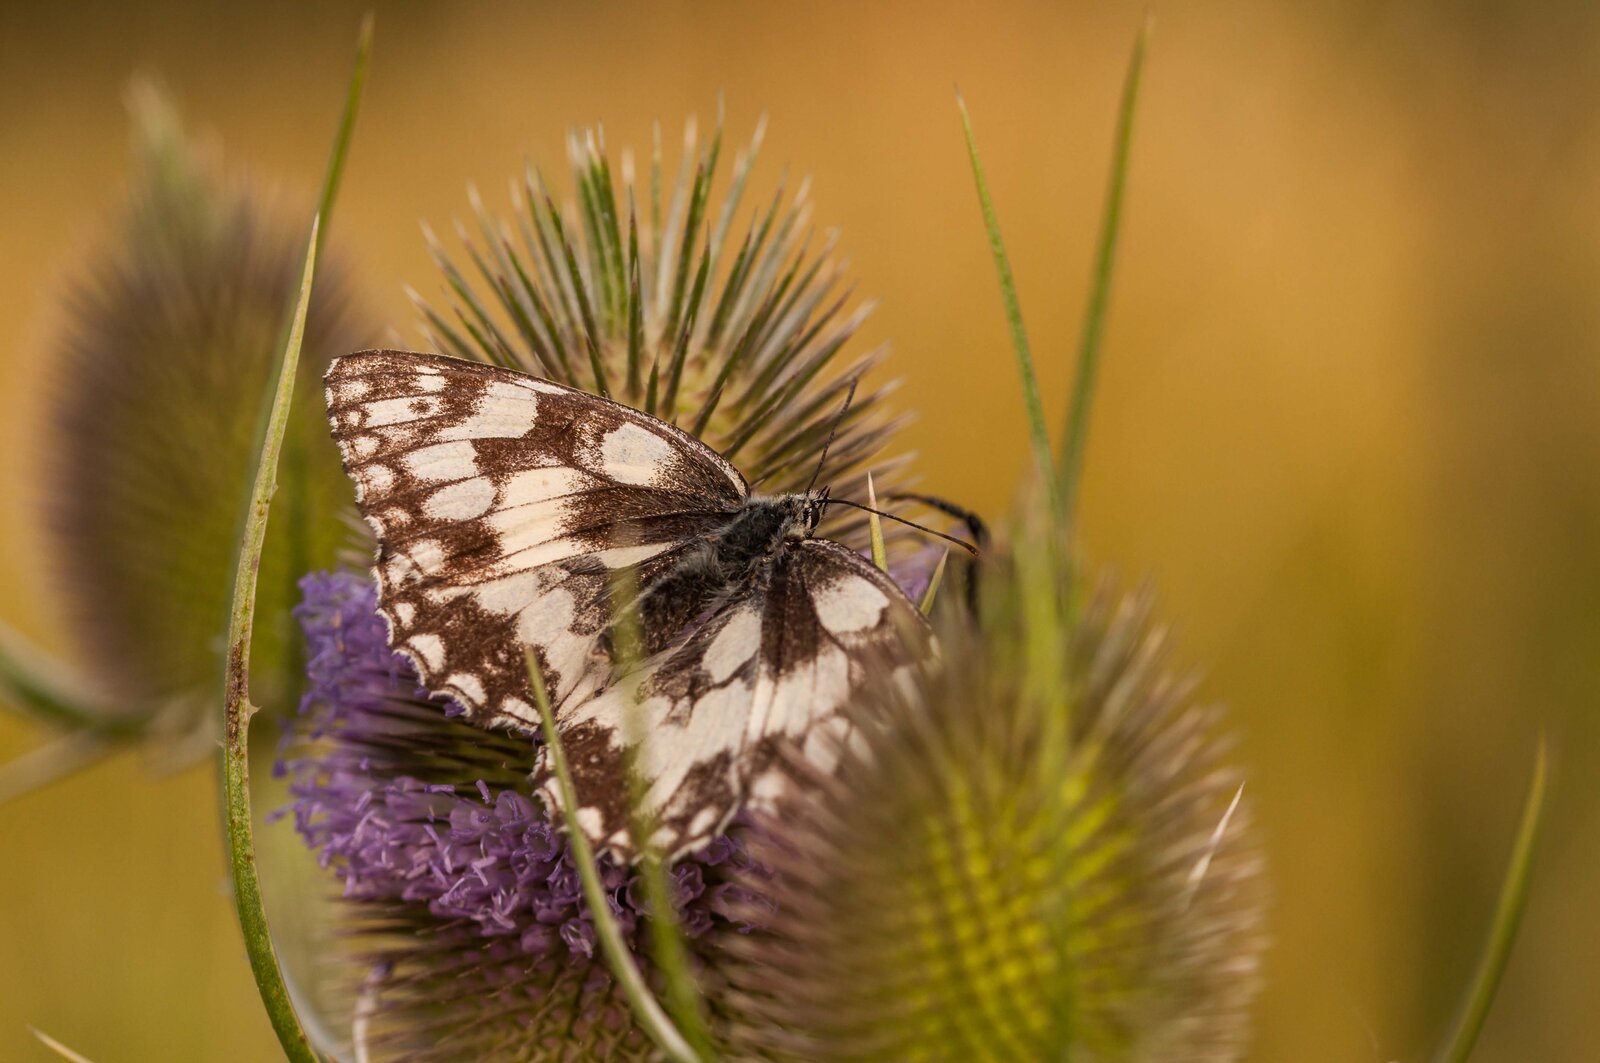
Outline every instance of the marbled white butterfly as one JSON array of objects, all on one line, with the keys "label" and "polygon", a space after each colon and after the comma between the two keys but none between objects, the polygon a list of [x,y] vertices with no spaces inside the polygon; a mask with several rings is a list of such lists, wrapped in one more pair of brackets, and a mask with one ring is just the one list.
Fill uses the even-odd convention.
[{"label": "marbled white butterfly", "polygon": [[[856,552],[813,534],[829,502],[826,490],[768,497],[753,495],[741,474],[717,452],[676,427],[619,403],[511,370],[427,354],[372,350],[338,358],[326,376],[329,418],[361,511],[378,536],[375,576],[392,646],[415,664],[425,689],[458,702],[476,723],[534,731],[539,725],[524,659],[530,648],[541,667],[573,773],[579,807],[572,818],[598,846],[632,856],[626,722],[643,718],[645,741],[632,769],[641,774],[660,852],[672,856],[704,845],[744,806],[770,810],[785,788],[784,745],[825,766],[849,726],[843,711],[871,668],[928,646],[928,626],[898,586]],[[632,586],[642,647],[635,685],[618,683],[610,654],[620,586]],[[542,753],[533,783],[553,799],[555,789]]]}]

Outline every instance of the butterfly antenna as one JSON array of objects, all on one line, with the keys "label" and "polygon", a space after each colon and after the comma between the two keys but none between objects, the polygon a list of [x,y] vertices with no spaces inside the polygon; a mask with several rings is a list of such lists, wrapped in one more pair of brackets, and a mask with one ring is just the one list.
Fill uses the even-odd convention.
[{"label": "butterfly antenna", "polygon": [[905,518],[844,498],[828,499],[828,505],[842,505],[865,511],[910,527],[924,533],[952,543],[964,549],[974,556],[981,556],[977,547],[958,537],[946,534]]},{"label": "butterfly antenna", "polygon": [[853,400],[859,378],[852,378],[842,408],[836,416],[814,472],[805,492],[809,496],[814,488],[826,461],[832,443]]},{"label": "butterfly antenna", "polygon": [[976,513],[940,497],[912,492],[900,492],[884,497],[887,502],[908,501],[919,503],[944,513],[961,521],[966,527],[974,543],[981,549],[986,549],[989,544],[990,536],[986,523]]}]

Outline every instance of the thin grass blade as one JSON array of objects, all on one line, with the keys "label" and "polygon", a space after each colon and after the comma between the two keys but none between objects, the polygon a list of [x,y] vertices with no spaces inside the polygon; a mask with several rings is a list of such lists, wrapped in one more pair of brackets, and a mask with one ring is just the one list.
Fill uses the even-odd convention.
[{"label": "thin grass blade", "polygon": [[317,216],[320,220],[320,233],[315,253],[321,257],[338,191],[341,183],[370,66],[375,28],[375,12],[369,11],[364,17],[358,32],[356,63],[330,157],[318,206]]},{"label": "thin grass blade", "polygon": [[1071,522],[1075,514],[1085,455],[1089,421],[1098,373],[1126,187],[1133,127],[1151,18],[1147,16],[1140,26],[1126,72],[1115,135],[1113,153],[1091,285],[1081,331],[1075,379],[1062,441],[1060,497],[1065,521]]},{"label": "thin grass blade", "polygon": [[1022,385],[1024,402],[1037,466],[1046,483],[1054,514],[1061,514],[1060,496],[1037,377],[1010,262],[1007,255],[965,102],[958,89],[956,98],[977,193],[998,278]]},{"label": "thin grass blade", "polygon": [[1487,940],[1453,1029],[1435,1056],[1439,1063],[1463,1063],[1470,1058],[1501,982],[1526,904],[1533,867],[1545,814],[1547,785],[1547,754],[1545,742],[1542,738],[1537,748],[1533,774]]},{"label": "thin grass blade", "polygon": [[869,470],[867,477],[868,504],[871,508],[868,514],[871,552],[874,565],[881,571],[887,574],[889,570],[886,547],[881,518],[876,511],[878,506],[873,478]]},{"label": "thin grass blade", "polygon": [[930,616],[932,611],[945,574],[949,556],[948,548],[941,555],[930,577],[929,582],[918,604],[920,612],[925,616]]}]

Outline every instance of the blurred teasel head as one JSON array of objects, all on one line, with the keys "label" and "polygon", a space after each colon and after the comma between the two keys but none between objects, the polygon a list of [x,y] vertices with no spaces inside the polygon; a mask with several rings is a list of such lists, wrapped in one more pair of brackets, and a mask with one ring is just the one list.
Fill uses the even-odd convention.
[{"label": "blurred teasel head", "polygon": [[[223,174],[214,153],[187,137],[170,102],[143,83],[130,93],[134,124],[134,174],[127,206],[108,237],[82,267],[67,299],[45,452],[54,455],[48,511],[64,598],[82,638],[80,660],[121,722],[168,732],[210,732],[231,574],[262,416],[261,395],[284,334],[304,252],[304,225],[283,220],[252,182]],[[289,616],[295,579],[309,567],[328,563],[345,536],[336,518],[348,491],[319,410],[318,372],[307,371],[286,451],[285,475],[295,486],[280,498],[263,565],[256,658],[259,688],[268,704],[293,687],[277,670],[293,644]],[[305,358],[314,368],[376,335],[355,305],[336,257],[319,275],[305,335]]]},{"label": "blurred teasel head", "polygon": [[796,799],[762,827],[753,855],[764,871],[744,883],[770,917],[759,931],[730,938],[727,994],[736,1046],[754,1057],[786,1060],[1043,1059],[1230,1060],[1242,1056],[1263,941],[1261,867],[1239,776],[1227,763],[1215,713],[1192,705],[1189,685],[1167,671],[1165,632],[1152,623],[1147,596],[1119,597],[1105,587],[1083,598],[1056,543],[1037,536],[982,565],[980,616],[944,609],[939,660],[884,682],[856,708],[856,733],[829,776],[804,768]]}]

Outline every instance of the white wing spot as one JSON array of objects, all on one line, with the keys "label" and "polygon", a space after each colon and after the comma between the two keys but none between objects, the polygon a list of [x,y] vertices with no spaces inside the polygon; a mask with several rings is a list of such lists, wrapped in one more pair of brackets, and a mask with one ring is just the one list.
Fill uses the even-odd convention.
[{"label": "white wing spot", "polygon": [[687,829],[687,833],[692,836],[698,836],[708,831],[717,820],[719,813],[715,806],[708,806],[701,809],[690,822]]},{"label": "white wing spot", "polygon": [[480,516],[492,506],[498,493],[492,482],[482,477],[475,477],[449,484],[435,491],[424,503],[424,512],[428,517],[443,521],[454,521],[467,520]]},{"label": "white wing spot", "polygon": [[419,373],[413,379],[411,386],[418,391],[429,393],[445,390],[446,382],[442,375],[435,373]]},{"label": "white wing spot", "polygon": [[350,457],[357,461],[364,460],[376,452],[380,441],[374,436],[359,436],[351,438],[348,445]]},{"label": "white wing spot", "polygon": [[434,482],[465,479],[478,474],[477,452],[470,442],[452,441],[419,448],[406,456],[405,462],[410,472],[422,479]]},{"label": "white wing spot", "polygon": [[485,700],[485,692],[484,687],[480,679],[468,673],[454,673],[445,680],[443,685],[459,693],[463,699],[474,705],[481,705]]},{"label": "white wing spot", "polygon": [[550,466],[519,471],[507,479],[506,494],[506,508],[533,504],[565,496],[597,486],[593,478],[579,470],[564,466]]},{"label": "white wing spot", "polygon": [[496,381],[488,386],[471,414],[457,424],[450,425],[439,432],[437,438],[443,440],[468,440],[482,438],[515,438],[523,436],[535,423],[537,412],[535,396],[526,389]]},{"label": "white wing spot", "polygon": [[601,811],[595,807],[584,807],[577,810],[573,818],[584,834],[592,838],[598,837],[603,821]]},{"label": "white wing spot", "polygon": [[411,602],[396,602],[393,608],[394,617],[401,625],[409,627],[415,618],[415,607]]},{"label": "white wing spot", "polygon": [[370,464],[357,470],[356,477],[363,494],[362,501],[372,495],[380,495],[386,493],[393,487],[395,476],[393,469],[383,464]]},{"label": "white wing spot", "polygon": [[366,424],[373,427],[407,423],[437,415],[441,405],[436,397],[402,397],[375,401],[366,406]]},{"label": "white wing spot", "polygon": [[761,629],[760,614],[753,608],[743,608],[733,615],[722,630],[715,636],[702,658],[702,666],[716,684],[722,684],[757,653],[760,647]]},{"label": "white wing spot", "polygon": [[601,444],[601,461],[605,474],[619,482],[635,485],[650,485],[658,475],[674,456],[673,448],[663,439],[639,425],[629,422],[607,433]]},{"label": "white wing spot", "polygon": [[749,804],[759,808],[769,810],[774,807],[787,788],[787,780],[783,772],[776,770],[769,770],[757,778],[751,786],[749,792]]},{"label": "white wing spot", "polygon": [[862,630],[877,625],[890,601],[881,590],[865,579],[855,578],[837,580],[820,588],[813,596],[813,604],[819,620],[829,631],[840,634]]},{"label": "white wing spot", "polygon": [[499,713],[530,724],[538,725],[540,721],[539,715],[533,707],[523,700],[515,697],[509,697],[502,699],[498,707]]},{"label": "white wing spot", "polygon": [[433,634],[423,633],[412,636],[406,644],[420,657],[430,670],[437,671],[443,667],[445,656],[445,648],[439,636]]},{"label": "white wing spot", "polygon": [[386,565],[384,571],[385,590],[391,591],[423,576],[438,571],[444,558],[443,548],[439,540],[425,539],[412,544],[405,552],[396,552]]},{"label": "white wing spot", "polygon": [[598,561],[610,569],[616,569],[637,564],[659,554],[675,544],[669,542],[626,547],[616,547],[598,552],[595,556]]}]

